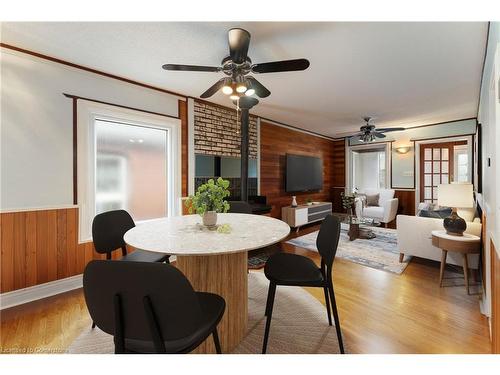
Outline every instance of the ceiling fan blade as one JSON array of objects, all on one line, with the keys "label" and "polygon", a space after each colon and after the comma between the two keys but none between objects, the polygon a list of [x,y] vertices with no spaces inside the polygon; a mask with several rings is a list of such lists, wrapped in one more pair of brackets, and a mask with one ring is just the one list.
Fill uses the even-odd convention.
[{"label": "ceiling fan blade", "polygon": [[384,134],[377,131],[375,131],[371,133],[373,134],[373,135],[378,138],[386,138],[386,134],[385,136]]},{"label": "ceiling fan blade", "polygon": [[229,44],[230,56],[233,62],[237,64],[240,64],[246,61],[251,37],[249,32],[243,29],[239,28],[234,28],[229,30],[228,34]]},{"label": "ceiling fan blade", "polygon": [[289,71],[299,71],[304,70],[308,68],[310,64],[307,59],[295,59],[293,60],[289,60],[279,61],[264,63],[254,64],[252,67],[252,71],[255,73],[269,73]]},{"label": "ceiling fan blade", "polygon": [[374,130],[381,133],[383,133],[395,131],[400,131],[407,130],[403,127],[400,127],[396,128],[378,128]]},{"label": "ceiling fan blade", "polygon": [[210,72],[218,72],[222,69],[220,67],[202,66],[193,65],[173,64],[165,64],[161,67],[166,70],[177,71],[189,71]]},{"label": "ceiling fan blade", "polygon": [[206,98],[210,97],[216,93],[217,91],[223,87],[225,80],[225,78],[222,78],[213,85],[203,93],[202,93],[200,97],[202,98]]},{"label": "ceiling fan blade", "polygon": [[271,93],[269,90],[253,77],[249,76],[245,78],[250,82],[251,86],[255,91],[255,94],[261,98],[268,97]]}]

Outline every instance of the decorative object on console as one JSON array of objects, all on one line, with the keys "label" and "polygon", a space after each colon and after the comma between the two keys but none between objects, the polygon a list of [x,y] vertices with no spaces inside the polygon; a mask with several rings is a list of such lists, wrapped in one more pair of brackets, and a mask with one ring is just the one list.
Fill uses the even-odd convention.
[{"label": "decorative object on console", "polygon": [[446,217],[443,222],[443,226],[449,235],[462,236],[467,227],[465,220],[457,214],[457,208],[471,208],[474,206],[473,193],[473,184],[453,183],[451,184],[446,184],[438,185],[438,204],[441,206],[447,206],[452,208],[452,212],[450,216]]},{"label": "decorative object on console", "polygon": [[297,207],[297,205],[296,196],[292,196],[292,200],[291,207]]},{"label": "decorative object on console", "polygon": [[222,213],[226,213],[230,207],[229,203],[224,199],[230,195],[228,188],[230,182],[219,177],[215,182],[212,178],[205,184],[200,186],[194,196],[190,196],[185,202],[185,206],[187,207],[190,214],[194,212],[202,216],[204,225],[210,228],[215,227],[217,222],[217,212]]}]

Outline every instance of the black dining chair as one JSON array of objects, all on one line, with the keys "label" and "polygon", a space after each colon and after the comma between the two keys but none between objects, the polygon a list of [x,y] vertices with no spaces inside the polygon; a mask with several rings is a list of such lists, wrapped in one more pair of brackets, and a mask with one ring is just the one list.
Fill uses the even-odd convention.
[{"label": "black dining chair", "polygon": [[135,252],[127,253],[127,248],[123,238],[124,234],[130,229],[135,227],[134,221],[128,212],[124,210],[113,210],[96,215],[92,224],[92,232],[93,242],[96,252],[102,254],[106,254],[107,260],[111,259],[112,252],[120,248],[122,252],[122,258],[119,260],[146,262],[169,262],[169,255],[165,254],[146,251],[136,249]]},{"label": "black dining chair", "polygon": [[320,287],[324,289],[325,300],[329,325],[332,326],[330,303],[332,308],[340,351],[343,355],[344,350],[339,318],[336,303],[332,279],[332,268],[336,253],[340,234],[340,223],[338,218],[329,214],[323,221],[320,228],[316,242],[318,251],[321,257],[321,266],[319,267],[308,257],[290,253],[278,253],[271,256],[266,263],[264,270],[265,275],[270,281],[265,314],[267,317],[262,352],[264,355],[266,353],[276,290],[277,285],[311,287]]},{"label": "black dining chair", "polygon": [[217,331],[217,326],[225,312],[225,300],[217,294],[199,292],[195,292],[187,278],[176,268],[168,264],[121,261],[93,260],[86,266],[83,277],[84,296],[91,317],[99,328],[114,337],[115,353],[188,353],[195,349],[212,334],[217,353],[222,353]]},{"label": "black dining chair", "polygon": [[252,209],[249,203],[244,201],[228,201],[230,207],[228,211],[230,213],[235,213],[252,214]]},{"label": "black dining chair", "polygon": [[[102,213],[95,216],[92,225],[92,234],[95,251],[101,254],[105,254],[108,260],[112,259],[112,252],[120,248],[122,252],[122,256],[120,260],[144,262],[165,262],[169,263],[169,255],[165,254],[150,252],[137,249],[134,252],[128,253],[126,245],[123,238],[124,234],[130,229],[136,226],[134,221],[128,212],[124,210],[115,210]],[[92,328],[95,328],[95,324],[93,321]]]}]

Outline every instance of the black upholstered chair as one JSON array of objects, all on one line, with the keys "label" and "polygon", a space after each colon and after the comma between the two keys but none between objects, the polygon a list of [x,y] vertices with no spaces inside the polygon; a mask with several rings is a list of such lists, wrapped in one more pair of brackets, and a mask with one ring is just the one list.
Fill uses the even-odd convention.
[{"label": "black upholstered chair", "polygon": [[111,259],[111,253],[119,248],[123,251],[121,260],[147,262],[168,262],[169,255],[165,254],[151,252],[140,250],[136,250],[128,255],[127,250],[123,237],[126,232],[135,226],[133,219],[127,211],[123,210],[115,210],[102,213],[95,216],[92,225],[92,233],[94,246],[96,251],[101,254],[106,254],[107,259]]},{"label": "black upholstered chair", "polygon": [[212,334],[217,353],[222,353],[217,332],[217,326],[225,312],[225,300],[216,294],[195,292],[186,277],[176,268],[168,264],[121,261],[93,260],[89,263],[84,271],[83,282],[85,300],[92,319],[100,329],[114,337],[115,353],[190,353]]},{"label": "black upholstered chair", "polygon": [[309,258],[300,255],[289,253],[278,253],[271,256],[266,263],[264,271],[265,275],[270,281],[265,314],[267,317],[263,344],[262,353],[266,353],[276,289],[278,285],[313,287],[320,287],[324,289],[325,300],[329,325],[332,325],[330,303],[333,311],[337,336],[339,344],[340,352],[344,353],[343,343],[332,279],[332,268],[336,253],[340,234],[340,223],[338,218],[329,214],[323,221],[320,228],[316,243],[321,259],[321,266],[319,267]]},{"label": "black upholstered chair", "polygon": [[244,201],[228,201],[229,205],[230,203],[229,213],[235,213],[252,214],[252,209],[249,203]]}]

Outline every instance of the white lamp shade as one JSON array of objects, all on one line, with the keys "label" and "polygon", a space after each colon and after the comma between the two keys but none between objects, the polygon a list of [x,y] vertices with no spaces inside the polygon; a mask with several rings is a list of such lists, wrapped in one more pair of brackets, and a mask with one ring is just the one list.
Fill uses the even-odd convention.
[{"label": "white lamp shade", "polygon": [[438,185],[438,204],[441,206],[445,206],[455,208],[470,208],[474,207],[473,192],[473,184],[454,183],[456,184],[446,184]]}]

